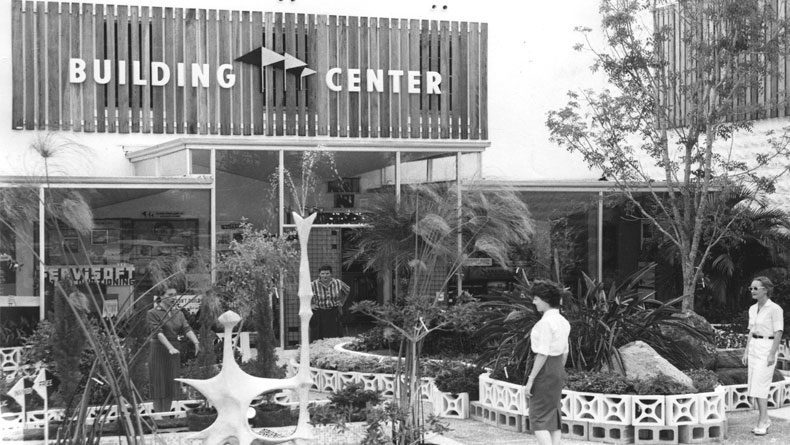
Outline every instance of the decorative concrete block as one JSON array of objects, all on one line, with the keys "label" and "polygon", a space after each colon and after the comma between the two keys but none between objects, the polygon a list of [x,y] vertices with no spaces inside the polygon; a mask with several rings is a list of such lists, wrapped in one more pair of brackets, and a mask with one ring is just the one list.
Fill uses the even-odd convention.
[{"label": "decorative concrete block", "polygon": [[490,377],[490,373],[486,373],[479,376],[479,392],[480,394],[479,401],[483,406],[493,407],[493,381]]},{"label": "decorative concrete block", "polygon": [[648,396],[635,396],[631,397],[632,403],[632,425],[656,426],[665,425],[666,417],[666,403],[665,396],[650,395]]},{"label": "decorative concrete block", "polygon": [[529,416],[525,415],[521,416],[521,431],[522,433],[534,435],[534,431],[531,428],[531,424]]},{"label": "decorative concrete block", "polygon": [[718,442],[726,439],[728,427],[727,420],[715,423],[694,425],[684,425],[679,427],[678,432],[678,438],[680,443],[690,444],[697,443]]},{"label": "decorative concrete block", "polygon": [[727,387],[728,392],[727,411],[735,411],[750,410],[754,408],[752,400],[747,394],[748,389],[748,385],[744,384],[740,385],[731,385]]},{"label": "decorative concrete block", "polygon": [[629,444],[634,442],[634,427],[629,425],[602,423],[590,423],[589,427],[588,436],[589,441],[619,444]]},{"label": "decorative concrete block", "polygon": [[782,393],[780,401],[780,406],[786,406],[790,405],[790,380],[786,378],[784,382],[776,382],[782,386]]},{"label": "decorative concrete block", "polygon": [[776,408],[781,406],[784,386],[784,382],[773,382],[769,388],[769,393],[767,398],[768,408]]},{"label": "decorative concrete block", "polygon": [[684,394],[682,395],[669,395],[665,397],[666,403],[666,425],[690,425],[699,423],[699,398],[698,394]]},{"label": "decorative concrete block", "polygon": [[364,390],[370,390],[377,391],[379,390],[378,383],[378,379],[377,374],[369,373],[358,373],[358,377],[359,379],[358,383],[362,384]]},{"label": "decorative concrete block", "polygon": [[492,380],[493,384],[492,401],[492,406],[494,409],[507,411],[512,413],[524,415],[528,413],[524,386],[500,381]]},{"label": "decorative concrete block", "polygon": [[572,403],[574,391],[567,390],[563,390],[561,396],[561,403],[560,407],[561,411],[561,418],[569,420],[574,420],[573,417]]},{"label": "decorative concrete block", "polygon": [[[561,437],[573,440],[588,440],[589,430],[589,422],[576,420],[567,420],[563,419],[561,426]],[[534,424],[530,426],[534,429]]]},{"label": "decorative concrete block", "polygon": [[320,374],[319,374],[321,370],[316,368],[309,368],[310,377],[311,381],[311,390],[320,391],[319,384],[320,386]]},{"label": "decorative concrete block", "polygon": [[469,418],[469,394],[465,392],[464,393],[456,394],[446,393],[436,390],[434,395],[433,406],[434,412],[437,416],[446,418],[465,419]]},{"label": "decorative concrete block", "polygon": [[598,393],[573,392],[571,400],[571,415],[573,420],[593,422],[601,422],[602,419],[600,403],[603,395]]},{"label": "decorative concrete block", "polygon": [[640,425],[634,425],[634,444],[662,444],[667,445],[678,444],[678,426],[670,426],[664,425],[660,426]]},{"label": "decorative concrete block", "polygon": [[338,374],[336,371],[326,370],[319,370],[318,375],[318,380],[317,384],[318,388],[318,391],[322,392],[331,393],[341,389],[338,378]]},{"label": "decorative concrete block", "polygon": [[337,380],[339,385],[341,389],[351,384],[360,383],[359,373],[353,372],[337,372]]},{"label": "decorative concrete block", "polygon": [[487,412],[490,408],[486,407],[479,402],[470,402],[470,417],[475,420],[482,421]]},{"label": "decorative concrete block", "polygon": [[726,420],[726,392],[723,387],[719,387],[715,392],[703,393],[698,394],[699,398],[699,419],[701,424],[716,423]]},{"label": "decorative concrete block", "polygon": [[438,397],[439,390],[437,389],[433,378],[422,378],[420,388],[421,393],[420,394],[421,400],[429,402],[436,403],[435,398]]},{"label": "decorative concrete block", "polygon": [[599,406],[601,422],[609,424],[624,425],[631,425],[632,419],[632,396],[628,395],[615,395],[603,394],[599,401]]},{"label": "decorative concrete block", "polygon": [[397,391],[396,384],[396,378],[394,375],[386,374],[376,374],[377,386],[378,390],[381,391],[384,397],[394,397]]}]

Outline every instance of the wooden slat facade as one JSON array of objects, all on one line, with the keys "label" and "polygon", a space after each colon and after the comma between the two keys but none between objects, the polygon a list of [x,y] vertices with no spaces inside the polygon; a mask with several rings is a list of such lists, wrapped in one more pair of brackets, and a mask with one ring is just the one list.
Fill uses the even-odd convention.
[{"label": "wooden slat facade", "polygon": [[[479,23],[278,13],[13,0],[11,5],[13,74],[12,129],[38,129],[109,133],[149,133],[296,136],[323,136],[362,138],[487,139],[487,25]],[[298,70],[285,70],[283,62],[261,68],[234,60],[260,47],[304,61],[315,73],[302,78]],[[83,81],[71,83],[68,76],[72,58],[85,63]],[[229,89],[220,85],[218,68],[229,63],[236,82]],[[441,94],[428,94],[428,71],[439,72]],[[409,93],[409,72],[419,72],[419,92]],[[349,91],[349,69],[357,69],[359,91]],[[160,63],[169,68],[170,80],[163,85],[154,85],[153,80],[161,80]],[[327,73],[336,68],[341,71],[330,79],[343,89],[334,92],[327,83]],[[768,92],[784,92],[784,85],[773,80]],[[99,61],[97,76],[110,79],[108,83],[94,79],[94,59]],[[383,82],[383,91],[367,89]],[[103,60],[112,61],[106,71]],[[205,87],[203,71],[208,66]]]}]

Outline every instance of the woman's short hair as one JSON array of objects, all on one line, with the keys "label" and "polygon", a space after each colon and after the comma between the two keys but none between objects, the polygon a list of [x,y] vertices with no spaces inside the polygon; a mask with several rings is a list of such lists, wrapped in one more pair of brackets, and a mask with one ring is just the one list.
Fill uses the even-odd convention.
[{"label": "woman's short hair", "polygon": [[753,279],[753,281],[757,281],[761,283],[764,288],[766,288],[766,292],[769,299],[772,295],[773,290],[774,286],[772,282],[768,277],[762,276],[758,276]]},{"label": "woman's short hair", "polygon": [[559,308],[563,298],[567,293],[562,287],[552,281],[546,280],[536,280],[530,288],[529,294],[534,297],[538,297],[545,302],[552,308]]}]

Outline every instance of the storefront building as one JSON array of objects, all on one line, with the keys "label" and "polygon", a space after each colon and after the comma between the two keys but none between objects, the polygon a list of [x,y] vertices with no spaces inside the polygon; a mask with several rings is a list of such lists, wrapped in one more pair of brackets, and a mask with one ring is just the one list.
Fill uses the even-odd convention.
[{"label": "storefront building", "polygon": [[[281,236],[292,230],[291,211],[303,207],[320,213],[310,241],[311,268],[329,263],[352,288],[352,299],[388,300],[392,287],[357,267],[342,267],[349,232],[360,227],[359,211],[375,193],[399,194],[407,185],[438,182],[459,186],[484,177],[483,153],[492,143],[489,103],[498,102],[508,93],[497,87],[499,99],[490,99],[490,52],[501,62],[503,55],[489,36],[489,25],[461,7],[460,17],[435,15],[448,5],[421,5],[418,13],[409,2],[402,15],[344,14],[347,2],[340,2],[336,14],[324,13],[319,1],[300,11],[285,2],[228,2],[228,9],[199,9],[177,1],[178,6],[42,2],[9,0],[2,5],[9,13],[10,40],[3,43],[8,60],[5,134],[9,147],[0,187],[17,190],[38,207],[38,213],[23,223],[2,226],[0,317],[44,317],[51,302],[52,283],[67,276],[80,285],[93,286],[105,294],[104,315],[119,314],[155,283],[153,271],[167,267],[166,259],[178,255],[203,253],[208,262],[191,268],[185,292],[197,292],[213,279],[217,254],[227,249],[243,220]],[[610,187],[595,180],[581,181],[571,173],[580,167],[567,164],[553,182],[508,182],[520,189],[538,221],[534,264],[550,263],[558,225],[580,228],[577,268],[597,277],[621,275],[639,265],[639,252],[624,248],[642,237],[640,224],[626,224],[600,206]],[[96,225],[89,235],[46,223],[49,198],[78,191],[91,206]],[[509,280],[500,267],[482,265],[465,271],[465,286],[474,291],[488,292]],[[282,344],[289,346],[298,342],[296,300],[284,294],[280,320]],[[305,159],[318,154],[312,182],[303,180]],[[628,264],[607,263],[608,250],[620,248]],[[30,149],[37,144],[54,149],[50,158]]]}]

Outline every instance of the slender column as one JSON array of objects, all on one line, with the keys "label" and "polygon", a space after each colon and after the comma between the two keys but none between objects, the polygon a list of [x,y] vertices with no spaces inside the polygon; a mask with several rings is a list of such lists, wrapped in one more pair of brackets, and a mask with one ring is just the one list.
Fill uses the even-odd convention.
[{"label": "slender column", "polygon": [[39,189],[39,247],[38,255],[39,257],[39,274],[38,278],[39,284],[39,314],[40,320],[44,320],[46,315],[45,304],[45,229],[46,226],[45,221],[45,197],[44,186],[40,186]]},{"label": "slender column", "polygon": [[[461,232],[462,204],[461,170],[461,152],[456,152],[456,174],[457,214],[458,223],[457,224],[458,229],[457,240],[458,258],[461,258],[462,254],[463,241]],[[459,267],[456,274],[456,299],[460,296],[462,289],[462,283],[463,279],[462,272],[463,269]]]},{"label": "slender column", "polygon": [[216,175],[216,149],[212,148],[210,151],[210,174],[212,179],[210,193],[210,269],[211,284],[216,282],[217,253],[216,235],[217,233],[217,222],[216,195],[217,197],[216,184],[217,180]]},{"label": "slender column", "polygon": [[598,202],[597,235],[597,278],[599,282],[603,282],[603,214],[604,210],[603,201],[603,192],[599,190]]},{"label": "slender column", "polygon": [[[284,151],[279,149],[278,164],[278,235],[282,239],[284,232]],[[278,285],[279,305],[278,303],[279,330],[280,346],[283,351],[285,348],[285,312],[284,307],[285,303],[284,292],[284,283],[281,275]]]}]

